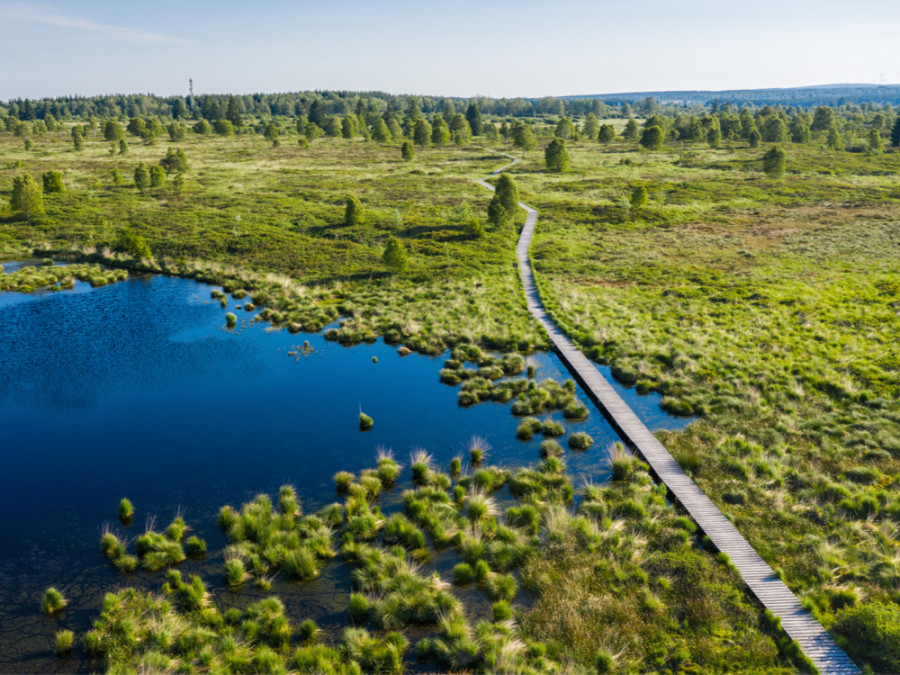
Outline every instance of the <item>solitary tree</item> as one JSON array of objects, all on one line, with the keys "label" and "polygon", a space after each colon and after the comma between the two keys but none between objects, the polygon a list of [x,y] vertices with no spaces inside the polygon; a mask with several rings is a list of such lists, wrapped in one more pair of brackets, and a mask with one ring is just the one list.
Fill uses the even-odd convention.
[{"label": "solitary tree", "polygon": [[630,208],[636,211],[646,205],[648,198],[648,194],[646,189],[644,186],[640,186],[635,188],[630,197]]},{"label": "solitary tree", "polygon": [[401,156],[404,161],[410,161],[414,159],[415,155],[415,150],[412,142],[405,139],[401,147]]},{"label": "solitary tree", "polygon": [[176,122],[173,122],[168,125],[167,129],[169,137],[172,142],[180,142],[184,140],[185,136],[185,131],[184,127],[180,124]]},{"label": "solitary tree", "polygon": [[21,216],[29,222],[35,217],[44,213],[43,193],[41,187],[31,175],[24,174],[14,178],[10,203],[13,212]]},{"label": "solitary tree", "polygon": [[556,138],[545,148],[545,160],[547,169],[554,172],[565,172],[569,167],[570,159],[567,150],[565,142],[562,138]]},{"label": "solitary tree", "polygon": [[720,148],[722,140],[722,135],[721,131],[719,127],[712,127],[707,133],[707,141],[711,148]]},{"label": "solitary tree", "polygon": [[402,242],[391,235],[387,240],[385,250],[383,254],[383,261],[386,267],[393,273],[398,273],[404,271],[408,264],[407,254]]},{"label": "solitary tree", "polygon": [[489,203],[487,210],[487,221],[498,228],[504,227],[509,223],[510,215],[499,200],[495,194]]},{"label": "solitary tree", "polygon": [[119,252],[124,253],[135,259],[148,259],[152,257],[151,249],[144,238],[129,228],[124,228],[118,232],[117,240],[114,245],[114,249]]},{"label": "solitary tree", "polygon": [[519,195],[517,187],[512,178],[508,174],[504,173],[500,175],[496,185],[495,196],[511,216],[517,212],[519,199]]},{"label": "solitary tree", "polygon": [[50,170],[42,174],[43,193],[64,192],[63,176],[61,172]]},{"label": "solitary tree", "polygon": [[143,194],[150,184],[150,175],[145,163],[141,163],[134,169],[134,179],[135,187]]},{"label": "solitary tree", "polygon": [[71,133],[74,147],[75,151],[80,151],[83,149],[84,141],[83,132],[80,126],[75,125],[72,129]]},{"label": "solitary tree", "polygon": [[748,135],[748,143],[749,147],[754,148],[758,147],[761,140],[761,135],[759,131],[755,128],[753,128]]},{"label": "solitary tree", "polygon": [[344,218],[343,222],[345,226],[354,226],[362,222],[362,205],[359,199],[353,195],[348,195],[346,203]]},{"label": "solitary tree", "polygon": [[521,148],[523,157],[526,151],[536,149],[537,142],[531,126],[518,120],[514,125],[512,131],[513,143],[516,148]]},{"label": "solitary tree", "polygon": [[763,155],[763,170],[769,178],[780,178],[785,174],[786,160],[785,153],[777,144]]},{"label": "solitary tree", "polygon": [[192,128],[192,130],[195,134],[202,135],[210,135],[212,131],[212,128],[208,121],[204,119],[200,119]]},{"label": "solitary tree", "polygon": [[900,147],[900,116],[898,116],[893,126],[891,133],[891,145],[894,147]]},{"label": "solitary tree", "polygon": [[614,127],[610,124],[604,124],[600,126],[597,137],[599,141],[606,144],[614,140],[616,135]]},{"label": "solitary tree", "polygon": [[472,132],[472,134],[476,136],[481,135],[482,131],[482,118],[481,113],[476,102],[469,103],[466,113],[466,119],[468,122]]},{"label": "solitary tree", "polygon": [[559,138],[566,139],[572,139],[575,135],[575,128],[573,123],[567,117],[562,117],[557,124],[555,128],[554,135]]},{"label": "solitary tree", "polygon": [[324,128],[326,136],[335,138],[341,136],[341,124],[337,116],[331,115],[327,120]]}]

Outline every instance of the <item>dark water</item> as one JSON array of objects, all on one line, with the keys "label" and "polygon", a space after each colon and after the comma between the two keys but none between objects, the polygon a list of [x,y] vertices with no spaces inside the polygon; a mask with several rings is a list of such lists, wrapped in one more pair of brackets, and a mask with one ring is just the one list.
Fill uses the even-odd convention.
[{"label": "dark water", "polygon": [[[186,561],[182,573],[202,572],[222,603],[241,603],[262,593],[250,588],[236,596],[221,588],[221,550],[225,544],[214,519],[222,504],[239,505],[260,492],[275,493],[285,482],[295,485],[307,512],[336,500],[331,476],[338,470],[358,471],[373,464],[377,446],[389,447],[405,466],[412,448],[425,447],[444,469],[476,433],[493,445],[487,461],[511,467],[537,462],[540,436],[527,443],[515,439],[516,422],[507,405],[488,403],[466,409],[456,406],[456,389],[437,382],[443,358],[399,357],[394,348],[380,343],[345,349],[316,335],[292,335],[249,321],[254,314],[209,301],[210,287],[182,279],[149,276],[93,290],[79,282],[73,291],[32,295],[0,294],[0,532],[0,672],[68,672],[90,668],[76,657],[62,662],[52,655],[53,633],[65,627],[82,633],[98,613],[103,593],[128,584],[158,589],[163,573],[119,576],[99,553],[101,526],[115,524],[118,501],[126,495],[136,506],[135,524],[123,532],[134,539],[152,515],[163,528],[178,511],[209,545],[210,554],[205,561]],[[327,630],[343,623],[349,585],[346,569],[332,563],[317,582],[304,586],[275,582],[272,591],[283,596],[293,619],[315,617]],[[617,437],[597,411],[586,422],[563,425],[588,432],[596,441],[589,451],[565,456],[577,483],[607,479],[607,450]],[[59,587],[72,602],[61,618],[48,619],[39,614],[40,595],[50,584]],[[656,397],[639,397],[651,428],[673,428],[685,424],[659,410]],[[528,360],[538,367],[538,379],[568,377],[554,355],[535,355]],[[374,430],[362,434],[356,425],[360,408],[375,419]],[[235,310],[241,322],[236,332],[224,330],[224,313]],[[288,354],[306,340],[313,350],[308,356]]]}]

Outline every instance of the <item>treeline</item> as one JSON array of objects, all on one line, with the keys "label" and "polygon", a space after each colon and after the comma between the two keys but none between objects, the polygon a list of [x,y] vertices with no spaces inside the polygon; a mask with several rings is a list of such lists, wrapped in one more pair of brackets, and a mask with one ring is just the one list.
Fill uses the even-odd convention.
[{"label": "treeline", "polygon": [[735,90],[711,91],[695,90],[607,94],[577,98],[595,98],[615,107],[627,103],[632,105],[649,97],[661,104],[688,106],[699,105],[708,106],[729,103],[735,106],[762,106],[771,105],[810,107],[826,106],[839,108],[849,104],[900,105],[900,85],[837,85],[831,86],[775,89]]}]

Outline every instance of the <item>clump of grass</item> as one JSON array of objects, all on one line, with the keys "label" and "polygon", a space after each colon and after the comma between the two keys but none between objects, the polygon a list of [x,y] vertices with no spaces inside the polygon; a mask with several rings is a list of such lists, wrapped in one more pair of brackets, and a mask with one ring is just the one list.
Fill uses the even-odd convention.
[{"label": "clump of grass", "polygon": [[46,589],[43,595],[41,603],[41,611],[46,615],[50,616],[58,613],[64,610],[68,604],[68,601],[56,587],[51,587]]},{"label": "clump of grass", "polygon": [[246,571],[244,563],[240,558],[232,558],[225,561],[224,566],[224,580],[226,585],[230,588],[235,588],[241,585],[251,577]]},{"label": "clump of grass", "polygon": [[401,465],[394,459],[390,450],[380,449],[377,457],[378,473],[378,477],[385,488],[393,486],[399,476],[402,469]]},{"label": "clump of grass", "polygon": [[451,478],[456,479],[461,475],[462,460],[459,456],[452,458],[450,464],[450,474]]},{"label": "clump of grass", "polygon": [[488,453],[491,447],[484,437],[476,435],[470,439],[468,448],[470,456],[470,463],[474,466],[479,465],[484,459]]},{"label": "clump of grass", "polygon": [[349,491],[350,487],[355,482],[355,475],[346,471],[339,471],[334,476],[334,480],[338,493],[345,493]]},{"label": "clump of grass", "polygon": [[612,477],[614,481],[624,481],[629,479],[633,469],[633,460],[625,451],[624,446],[617,441],[614,446],[610,461],[611,465]]},{"label": "clump of grass", "polygon": [[585,450],[593,444],[593,440],[591,436],[585,432],[577,432],[570,435],[568,439],[568,446],[574,450]]},{"label": "clump of grass", "polygon": [[196,536],[190,536],[185,543],[185,549],[188,556],[195,557],[201,557],[207,553],[207,545],[205,541]]},{"label": "clump of grass", "polygon": [[123,525],[129,525],[132,523],[134,514],[134,508],[132,503],[128,498],[123,498],[120,502],[118,509],[118,516]]},{"label": "clump of grass", "polygon": [[453,575],[454,583],[458,585],[465,585],[471,583],[474,579],[474,573],[471,566],[467,563],[463,562],[454,566],[453,571]]},{"label": "clump of grass", "polygon": [[492,604],[492,618],[494,622],[506,621],[512,618],[513,613],[509,602],[505,600],[500,600]]},{"label": "clump of grass", "polygon": [[530,440],[535,433],[539,433],[543,427],[543,423],[535,417],[526,417],[519,422],[516,434],[520,440]]},{"label": "clump of grass", "polygon": [[421,448],[413,451],[410,457],[411,469],[414,483],[424,483],[428,481],[432,470],[433,460],[431,455]]},{"label": "clump of grass", "polygon": [[540,454],[542,458],[561,456],[563,453],[563,448],[556,440],[548,439],[541,442],[540,447]]},{"label": "clump of grass", "polygon": [[75,636],[73,631],[69,630],[60,630],[55,635],[55,654],[60,657],[66,656],[72,653],[74,645]]},{"label": "clump of grass", "polygon": [[285,553],[282,568],[288,578],[292,580],[301,581],[311,581],[319,576],[318,565],[315,555],[307,548],[296,548]]},{"label": "clump of grass", "polygon": [[231,312],[227,312],[226,315],[226,324],[229,329],[233,329],[237,324],[237,316]]},{"label": "clump of grass", "polygon": [[359,427],[361,431],[367,431],[372,429],[374,424],[372,417],[360,411],[359,416]]},{"label": "clump of grass", "polygon": [[541,430],[546,437],[558,437],[565,434],[565,430],[562,424],[551,419],[547,419],[543,421]]},{"label": "clump of grass", "polygon": [[185,553],[180,543],[148,528],[145,533],[139,536],[136,542],[137,553],[142,566],[149,571],[156,571],[168,566],[177,564],[185,560]]}]

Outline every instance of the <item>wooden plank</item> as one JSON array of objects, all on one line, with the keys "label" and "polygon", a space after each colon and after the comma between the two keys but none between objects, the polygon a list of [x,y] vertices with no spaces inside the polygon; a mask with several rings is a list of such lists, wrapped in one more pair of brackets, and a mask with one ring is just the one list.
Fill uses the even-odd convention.
[{"label": "wooden plank", "polygon": [[[529,252],[538,216],[538,211],[520,201],[519,206],[528,213],[516,249],[520,278],[529,311],[545,330],[563,363],[625,442],[650,465],[652,471],[719,549],[727,554],[751,591],[763,605],[781,619],[785,632],[797,642],[822,673],[847,674],[860,673],[857,667],[809,612],[803,608],[796,597],[741,535],[731,522],[699,488],[618,394],[593,364],[555,324],[543,306],[535,283]],[[514,160],[489,174],[495,175],[518,163],[520,159],[505,153],[498,153]],[[495,189],[483,179],[477,183],[490,190]]]}]

